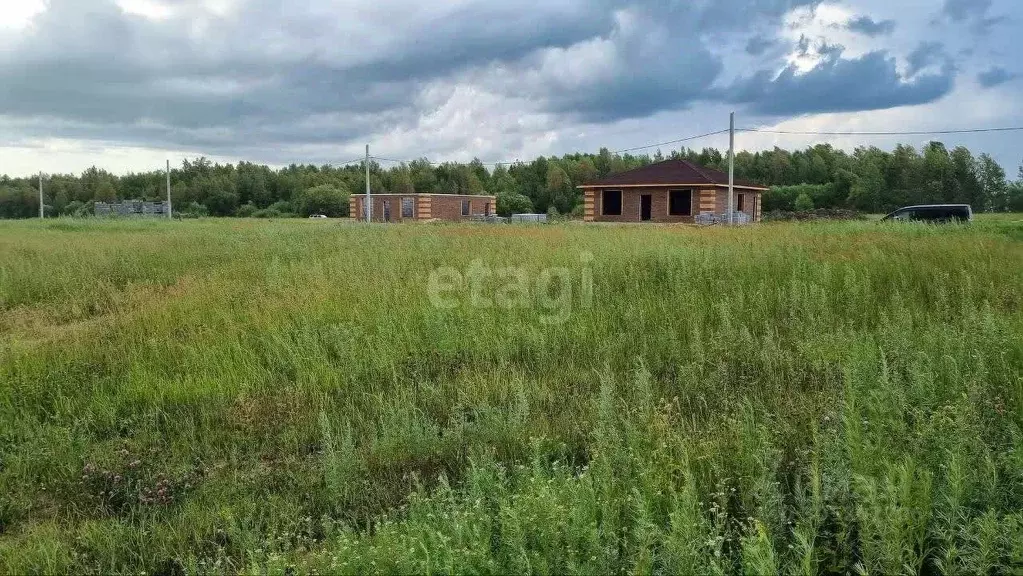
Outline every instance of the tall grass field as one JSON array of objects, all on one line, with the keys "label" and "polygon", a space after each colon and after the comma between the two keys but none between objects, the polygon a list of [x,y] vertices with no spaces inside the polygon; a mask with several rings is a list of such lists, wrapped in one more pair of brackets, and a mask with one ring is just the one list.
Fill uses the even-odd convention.
[{"label": "tall grass field", "polygon": [[970,226],[891,225],[877,222],[760,225],[737,228],[581,225],[360,225],[328,221],[54,221],[0,223],[0,573],[340,573],[619,574],[1020,573],[1023,569],[1023,224],[1017,217],[980,218]]}]

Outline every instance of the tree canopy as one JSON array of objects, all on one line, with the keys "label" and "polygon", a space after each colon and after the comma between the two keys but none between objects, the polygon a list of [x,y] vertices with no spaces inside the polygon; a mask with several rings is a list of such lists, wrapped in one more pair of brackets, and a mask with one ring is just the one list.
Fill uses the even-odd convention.
[{"label": "tree canopy", "polygon": [[[875,147],[859,147],[851,153],[823,144],[793,151],[777,148],[767,151],[736,153],[735,177],[772,187],[763,200],[765,209],[793,209],[812,205],[818,208],[850,208],[868,212],[886,212],[908,204],[947,202],[971,203],[976,211],[1023,211],[1023,165],[1015,181],[1009,180],[1004,169],[987,154],[974,155],[967,147],[947,148],[942,142],[932,142],[920,149],[901,144],[889,152]],[[605,148],[596,153],[576,153],[487,168],[481,161],[432,163],[425,158],[384,166],[374,161],[370,166],[370,185],[374,191],[401,193],[493,194],[498,197],[498,211],[504,213],[528,210],[545,213],[553,209],[560,214],[577,213],[583,197],[577,185],[666,158],[683,158],[703,166],[727,170],[727,156],[715,148],[673,150],[667,156],[658,150],[652,155],[615,154]],[[346,217],[348,192],[365,190],[365,171],[361,165],[334,166],[292,165],[278,169],[252,163],[220,164],[198,157],[171,171],[172,199],[181,212],[222,216],[296,215],[318,213]],[[158,200],[165,199],[165,175],[161,170],[117,176],[94,166],[80,175],[52,175],[45,178],[44,201],[49,215],[79,215],[89,213],[93,202],[131,199]],[[0,176],[0,218],[30,218],[38,215],[38,191],[35,179]]]}]

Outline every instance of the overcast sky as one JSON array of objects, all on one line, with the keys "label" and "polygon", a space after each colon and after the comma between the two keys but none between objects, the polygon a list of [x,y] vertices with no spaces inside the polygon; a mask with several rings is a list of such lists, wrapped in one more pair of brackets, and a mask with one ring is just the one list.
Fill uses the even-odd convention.
[{"label": "overcast sky", "polygon": [[[729,110],[737,111],[737,125],[820,131],[921,130],[1023,125],[1023,0],[553,0],[533,3],[501,0],[0,0],[0,173],[79,172],[92,164],[118,173],[153,169],[199,155],[227,161],[340,163],[360,156],[367,142],[381,158],[504,161],[606,147],[621,149],[727,128]],[[868,143],[890,148],[897,140],[922,145],[929,137],[831,138],[740,134],[739,148],[799,147],[823,141],[848,149]],[[944,142],[991,153],[1013,177],[1023,156],[1023,132],[941,137]],[[726,135],[690,142],[692,147],[727,147]]]}]

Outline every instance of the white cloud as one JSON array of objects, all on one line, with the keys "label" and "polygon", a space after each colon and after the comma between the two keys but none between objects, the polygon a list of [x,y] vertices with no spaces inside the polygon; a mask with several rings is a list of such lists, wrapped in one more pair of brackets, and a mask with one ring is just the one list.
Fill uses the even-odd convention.
[{"label": "white cloud", "polygon": [[154,20],[163,20],[171,17],[175,12],[172,6],[157,0],[117,0],[117,5],[126,13],[140,16]]},{"label": "white cloud", "polygon": [[[145,147],[134,147],[98,142],[84,142],[79,140],[55,139],[31,140],[3,148],[4,163],[19,166],[17,174],[22,176],[40,173],[80,173],[92,166],[97,166],[115,173],[146,171],[163,169],[167,160],[174,166],[180,166],[182,159],[198,157],[202,152],[195,150],[162,150]],[[226,158],[211,158],[215,161],[224,162],[233,160]]]},{"label": "white cloud", "polygon": [[560,127],[551,115],[534,111],[531,103],[523,99],[511,98],[468,84],[453,86],[434,85],[427,88],[420,97],[425,112],[414,122],[377,134],[372,138],[374,154],[384,157],[402,159],[416,158],[428,153],[432,160],[441,161],[451,160],[468,161],[476,157],[487,162],[500,162],[518,159],[530,159],[538,155],[552,153],[557,142]]},{"label": "white cloud", "polygon": [[34,17],[46,9],[46,3],[42,0],[4,0],[3,5],[0,9],[0,33],[22,30],[30,25]]}]

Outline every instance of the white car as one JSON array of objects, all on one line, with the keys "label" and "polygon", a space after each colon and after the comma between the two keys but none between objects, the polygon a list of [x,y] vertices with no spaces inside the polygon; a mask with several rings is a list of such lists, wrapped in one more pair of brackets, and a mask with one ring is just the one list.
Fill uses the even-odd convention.
[{"label": "white car", "polygon": [[308,217],[311,219],[325,219],[329,217],[323,214],[315,214]]}]

